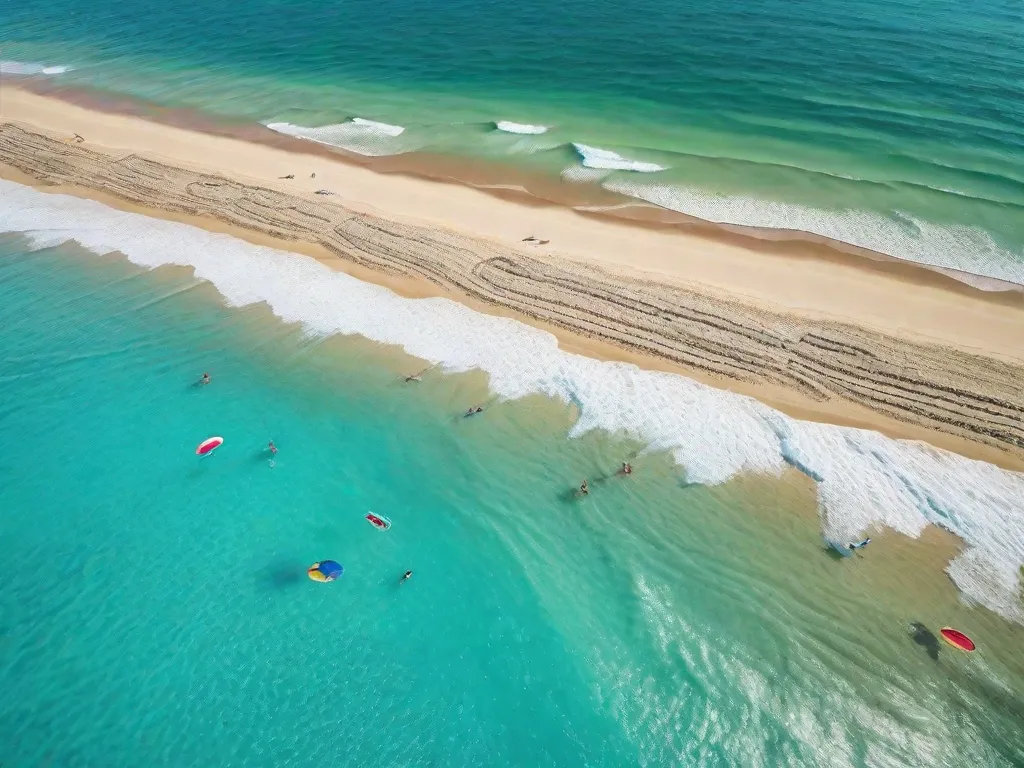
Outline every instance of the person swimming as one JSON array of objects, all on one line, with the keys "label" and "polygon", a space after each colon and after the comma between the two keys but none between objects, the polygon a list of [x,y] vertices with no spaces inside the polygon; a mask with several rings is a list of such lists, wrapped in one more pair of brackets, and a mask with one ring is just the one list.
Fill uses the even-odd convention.
[{"label": "person swimming", "polygon": [[478,405],[474,407],[469,408],[465,414],[466,417],[481,413],[484,410],[483,407]]},{"label": "person swimming", "polygon": [[272,440],[268,442],[268,449],[271,454],[275,455],[278,453],[278,449]]},{"label": "person swimming", "polygon": [[847,544],[850,550],[856,550],[867,546],[871,542],[871,538],[866,538],[860,542]]},{"label": "person swimming", "polygon": [[632,473],[632,469],[631,465],[627,462],[623,462],[621,472],[624,475],[629,475]]},{"label": "person swimming", "polygon": [[403,575],[400,580],[400,583],[405,583],[407,580],[411,578],[413,572],[411,570],[407,570]]},{"label": "person swimming", "polygon": [[199,382],[202,385],[207,385],[211,382],[211,378],[208,373],[204,372]]},{"label": "person swimming", "polygon": [[588,483],[586,479],[584,479],[581,484],[579,488],[580,494],[585,495],[589,495],[589,488]]}]

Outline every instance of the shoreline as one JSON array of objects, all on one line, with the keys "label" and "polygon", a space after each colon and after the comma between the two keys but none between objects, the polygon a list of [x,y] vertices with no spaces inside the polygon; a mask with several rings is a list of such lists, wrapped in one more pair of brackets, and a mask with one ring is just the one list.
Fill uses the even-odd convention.
[{"label": "shoreline", "polygon": [[336,146],[277,132],[260,123],[204,114],[196,110],[158,105],[135,97],[98,91],[81,86],[69,87],[52,80],[26,77],[8,88],[69,104],[91,112],[130,117],[164,126],[268,147],[294,154],[322,158],[378,173],[467,188],[491,197],[531,207],[570,211],[581,217],[689,236],[746,250],[817,260],[829,260],[870,270],[874,267],[886,274],[935,284],[947,289],[970,294],[978,290],[995,296],[1005,293],[1007,302],[1024,307],[1024,285],[981,274],[907,260],[812,232],[780,227],[757,227],[703,219],[602,187],[562,182],[495,159],[456,158],[420,150],[381,156],[362,155]]},{"label": "shoreline", "polygon": [[[895,438],[918,440],[1010,469],[1024,470],[1023,399],[1015,383],[1024,372],[1024,310],[1013,294],[981,292],[958,283],[955,289],[823,260],[794,257],[787,264],[839,283],[862,278],[842,291],[866,304],[885,285],[888,301],[868,308],[880,328],[864,329],[859,317],[827,316],[806,284],[802,307],[749,297],[741,280],[731,296],[716,280],[693,281],[649,258],[627,271],[605,247],[588,264],[574,252],[556,255],[510,243],[492,232],[534,225],[538,210],[465,188],[409,179],[317,158],[317,179],[301,186],[365,187],[374,194],[393,194],[391,209],[384,213],[381,199],[320,198],[291,189],[272,176],[282,163],[309,164],[312,160],[254,144],[173,129],[136,118],[89,112],[18,90],[13,109],[9,92],[0,106],[0,122],[32,126],[28,134],[8,125],[0,127],[0,176],[45,190],[88,197],[115,207],[232,234],[253,243],[305,254],[405,296],[446,296],[480,311],[513,317],[554,333],[563,349],[592,357],[632,362],[643,368],[671,371],[716,387],[748,395],[797,418],[876,430]],[[670,239],[676,253],[695,245],[693,235],[597,221],[567,210],[542,210],[568,241],[580,228],[626,230],[639,242],[633,250],[656,249]],[[437,211],[456,206],[468,195],[474,195],[474,212],[484,212],[485,235],[466,233],[459,221],[437,221]],[[927,317],[929,309],[958,316],[907,334],[903,318],[890,316],[900,301]],[[46,137],[46,133],[83,133],[85,145]],[[308,217],[325,213],[334,227],[312,226]],[[199,180],[211,194],[195,195],[187,190]],[[954,280],[912,266],[914,271],[951,284]],[[160,186],[144,182],[150,171],[162,175]],[[763,254],[745,252],[752,269]],[[428,190],[433,196],[428,206],[419,205]],[[230,172],[241,161],[249,173]],[[129,157],[110,154],[114,149],[129,150]],[[163,137],[160,154],[150,147]],[[789,274],[790,284],[806,276]],[[869,295],[855,296],[862,285]]]}]

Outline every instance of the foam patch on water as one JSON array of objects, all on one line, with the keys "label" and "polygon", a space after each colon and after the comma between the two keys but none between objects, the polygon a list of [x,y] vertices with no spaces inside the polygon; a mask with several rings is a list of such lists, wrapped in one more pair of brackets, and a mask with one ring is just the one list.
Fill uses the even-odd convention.
[{"label": "foam patch on water", "polygon": [[553,335],[511,319],[480,314],[448,299],[407,299],[327,267],[311,258],[248,244],[230,236],[114,210],[96,202],[42,192],[0,180],[0,232],[24,232],[37,249],[73,240],[99,255],[118,250],[140,266],[183,265],[214,285],[232,306],[266,302],[280,319],[301,323],[312,334],[357,334],[382,343],[399,345],[413,355],[452,371],[486,370],[492,390],[508,400],[539,392],[577,405],[581,415],[571,433],[575,437],[595,428],[625,434],[672,454],[691,483],[716,484],[748,471],[776,475],[794,465],[816,480],[823,531],[828,538],[843,542],[858,539],[872,527],[885,526],[915,537],[929,524],[941,525],[966,541],[966,552],[951,563],[947,572],[967,597],[1023,624],[1019,569],[1024,565],[1024,476],[916,443],[891,440],[874,432],[794,420],[750,398],[711,388],[675,374],[642,370],[631,364],[599,361],[560,350]]},{"label": "foam patch on water", "polygon": [[378,122],[357,117],[343,123],[316,127],[308,127],[285,122],[266,123],[266,127],[280,133],[369,156],[381,156],[394,154],[411,149],[394,140],[405,132],[405,127]]},{"label": "foam patch on water", "polygon": [[583,167],[575,165],[571,165],[562,170],[560,175],[563,180],[572,183],[586,184],[599,183],[610,175],[612,171]]},{"label": "foam patch on water", "polygon": [[573,147],[580,156],[583,166],[594,169],[630,171],[645,173],[651,173],[665,170],[665,167],[649,162],[638,161],[627,159],[612,151],[593,147],[578,143],[573,143]]},{"label": "foam patch on water", "polygon": [[497,121],[495,124],[497,130],[508,133],[528,135],[539,135],[548,132],[548,126],[525,124],[521,124],[509,121]]},{"label": "foam patch on water", "polygon": [[[696,188],[659,184],[639,183],[628,179],[614,178],[603,183],[608,189],[704,220],[717,223],[808,232],[912,262],[1024,285],[1024,252],[1010,252],[1000,246],[983,230],[966,226],[934,224],[916,219],[907,214],[895,214],[892,218],[863,211],[851,210],[837,211],[748,197],[716,194]],[[984,290],[1003,289],[1007,287],[975,280],[970,283]],[[970,280],[968,276],[953,274],[956,278]]]},{"label": "foam patch on water", "polygon": [[36,75],[40,74],[50,76],[61,75],[74,69],[70,66],[48,66],[42,63],[30,62],[23,62],[12,60],[2,60],[0,63],[0,74],[25,75]]}]

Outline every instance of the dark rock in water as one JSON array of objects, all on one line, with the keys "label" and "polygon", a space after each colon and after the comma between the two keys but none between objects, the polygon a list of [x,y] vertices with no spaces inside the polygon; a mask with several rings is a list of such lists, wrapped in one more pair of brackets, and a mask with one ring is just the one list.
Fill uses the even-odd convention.
[{"label": "dark rock in water", "polygon": [[912,638],[915,643],[925,648],[928,654],[934,662],[938,660],[939,650],[940,645],[938,637],[924,625],[919,622],[913,622],[910,626],[912,633]]}]

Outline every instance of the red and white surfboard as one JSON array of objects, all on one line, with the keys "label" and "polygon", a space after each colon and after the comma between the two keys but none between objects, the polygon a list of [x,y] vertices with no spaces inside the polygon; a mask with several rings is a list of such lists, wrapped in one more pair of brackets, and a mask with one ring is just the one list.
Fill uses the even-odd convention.
[{"label": "red and white surfboard", "polygon": [[974,641],[965,634],[955,629],[949,627],[945,627],[940,630],[940,634],[945,641],[951,645],[961,650],[968,652],[973,652],[976,648]]},{"label": "red and white surfboard", "polygon": [[379,516],[371,512],[365,515],[365,519],[371,523],[372,525],[380,530],[386,530],[390,528],[392,523],[387,517]]},{"label": "red and white surfboard", "polygon": [[224,440],[223,437],[215,436],[206,439],[200,443],[196,449],[196,454],[202,456],[210,453],[223,444]]}]

